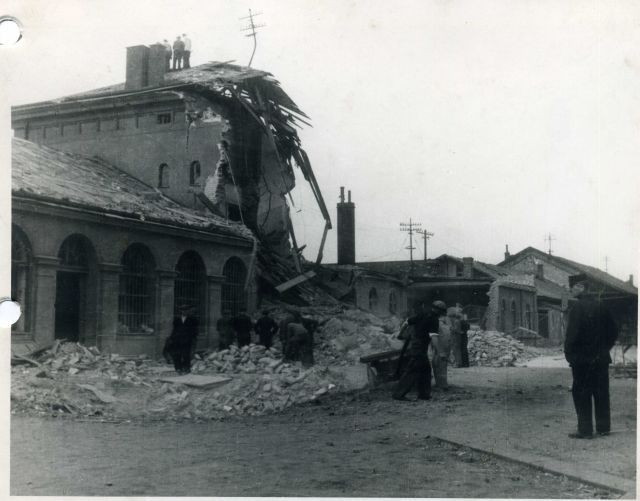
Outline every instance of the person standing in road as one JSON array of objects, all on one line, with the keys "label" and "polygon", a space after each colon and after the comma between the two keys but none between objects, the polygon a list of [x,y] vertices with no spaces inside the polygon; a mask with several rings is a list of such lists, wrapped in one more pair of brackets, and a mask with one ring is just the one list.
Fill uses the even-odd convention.
[{"label": "person standing in road", "polygon": [[234,341],[234,331],[232,323],[232,319],[230,315],[230,311],[226,308],[223,312],[222,317],[217,320],[216,327],[218,333],[219,341],[219,350],[228,349]]},{"label": "person standing in road", "polygon": [[463,317],[460,322],[461,335],[460,336],[461,359],[461,363],[460,367],[467,368],[469,367],[468,339],[468,332],[470,328],[470,325],[466,314],[463,314]]},{"label": "person standing in road", "polygon": [[183,58],[184,52],[184,43],[178,35],[173,44],[173,70],[182,69]]},{"label": "person standing in road", "polygon": [[268,349],[271,347],[273,338],[278,330],[278,326],[276,322],[270,317],[268,309],[262,312],[262,317],[258,319],[255,326],[255,330],[259,338],[259,342]]},{"label": "person standing in road", "polygon": [[180,374],[186,374],[191,372],[191,360],[192,350],[195,346],[196,339],[198,335],[198,321],[195,317],[193,308],[186,304],[179,307],[179,316],[176,316],[173,321],[173,328],[167,343],[167,350],[170,354],[173,361],[175,370]]},{"label": "person standing in road", "polygon": [[595,409],[596,432],[600,435],[610,434],[611,425],[610,418],[610,404],[608,367],[611,362],[610,352],[617,338],[618,330],[611,314],[599,295],[590,289],[589,284],[583,275],[569,277],[573,293],[579,300],[571,309],[564,348],[565,356],[571,367],[573,378],[572,393],[578,421],[577,432],[568,434],[570,438],[584,439],[593,437],[592,402]]},{"label": "person standing in road", "polygon": [[[403,349],[408,359],[403,368],[402,374],[393,392],[393,398],[397,400],[407,400],[406,395],[415,387],[418,393],[418,398],[426,400],[431,399],[431,369],[427,353],[430,341],[430,333],[437,333],[439,327],[438,318],[442,310],[441,304],[434,304],[430,312],[425,312],[424,302],[416,307],[416,315],[408,319],[407,324],[413,329],[409,329],[410,333]],[[446,312],[446,305],[443,310]]]},{"label": "person standing in road", "polygon": [[186,69],[190,68],[191,43],[190,37],[189,39],[186,33],[182,35],[182,40],[184,44],[183,60],[184,64],[184,69]]},{"label": "person standing in road", "polygon": [[246,313],[246,308],[242,307],[240,312],[233,320],[233,328],[236,334],[237,344],[239,348],[251,344],[251,331],[253,328],[253,323],[250,317]]},{"label": "person standing in road", "polygon": [[454,327],[452,320],[447,314],[446,304],[442,301],[436,301],[432,304],[435,309],[439,309],[438,328],[435,332],[430,333],[432,340],[433,357],[432,362],[435,384],[437,388],[444,390],[448,390],[447,370],[448,372],[448,362],[451,350],[451,344],[452,330]]}]

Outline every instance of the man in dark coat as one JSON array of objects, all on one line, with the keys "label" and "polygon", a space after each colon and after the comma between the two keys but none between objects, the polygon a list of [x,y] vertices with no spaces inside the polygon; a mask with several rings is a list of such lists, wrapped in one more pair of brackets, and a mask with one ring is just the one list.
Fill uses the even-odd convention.
[{"label": "man in dark coat", "polygon": [[590,290],[589,285],[582,276],[570,277],[573,292],[578,298],[578,302],[571,308],[564,349],[566,358],[572,368],[573,380],[572,393],[578,421],[578,432],[569,434],[570,438],[591,438],[593,433],[592,414],[592,398],[595,409],[596,432],[600,435],[607,435],[610,431],[610,404],[608,366],[611,362],[610,353],[618,334],[618,329],[609,311],[597,294]]},{"label": "man in dark coat", "polygon": [[259,338],[259,342],[268,349],[271,347],[273,338],[278,330],[278,326],[276,322],[270,317],[268,309],[262,312],[262,317],[258,319],[255,326],[255,330]]},{"label": "man in dark coat", "polygon": [[228,349],[234,341],[235,336],[231,318],[229,310],[224,310],[221,318],[217,319],[216,328],[218,333],[219,341],[219,350]]},{"label": "man in dark coat", "polygon": [[417,390],[419,399],[427,400],[431,398],[431,369],[427,353],[430,340],[430,333],[439,333],[439,316],[446,312],[446,305],[441,301],[435,301],[430,312],[426,312],[423,302],[416,309],[416,315],[409,318],[407,322],[412,331],[405,342],[403,350],[406,354],[407,360],[405,367],[393,393],[393,398],[397,400],[407,400],[406,396],[415,386]]},{"label": "man in dark coat", "polygon": [[176,372],[180,374],[186,374],[191,372],[191,355],[198,333],[198,321],[193,315],[193,308],[189,305],[182,305],[179,309],[180,315],[174,318],[172,331],[167,342],[166,349],[170,354],[173,361]]},{"label": "man in dark coat", "polygon": [[253,328],[253,323],[250,317],[246,313],[246,308],[242,308],[240,312],[233,320],[233,327],[235,331],[236,335],[237,343],[238,347],[242,347],[251,343],[251,331]]},{"label": "man in dark coat", "polygon": [[180,36],[177,36],[173,44],[173,70],[182,69],[182,66],[185,46],[183,41],[181,40]]}]

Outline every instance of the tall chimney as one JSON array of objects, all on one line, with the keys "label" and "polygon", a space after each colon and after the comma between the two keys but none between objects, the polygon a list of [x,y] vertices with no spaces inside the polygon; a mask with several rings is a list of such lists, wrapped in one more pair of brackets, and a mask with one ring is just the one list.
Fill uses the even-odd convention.
[{"label": "tall chimney", "polygon": [[630,274],[629,276],[628,283],[633,286],[634,284],[634,278],[633,274]]},{"label": "tall chimney", "polygon": [[164,76],[166,72],[166,48],[161,44],[154,44],[149,47],[148,65],[148,69],[147,73],[148,75],[147,86],[158,86],[164,84]]},{"label": "tall chimney", "polygon": [[144,45],[138,45],[136,46],[127,47],[126,58],[126,74],[125,89],[130,90],[139,89],[148,86],[148,72],[149,48]]},{"label": "tall chimney", "polygon": [[510,256],[511,256],[509,251],[508,244],[506,244],[505,247],[504,259],[506,260],[510,258]]},{"label": "tall chimney", "polygon": [[337,260],[338,264],[355,264],[355,205],[351,201],[351,191],[348,192],[348,201],[344,202],[344,187],[340,187],[340,201],[337,205]]}]

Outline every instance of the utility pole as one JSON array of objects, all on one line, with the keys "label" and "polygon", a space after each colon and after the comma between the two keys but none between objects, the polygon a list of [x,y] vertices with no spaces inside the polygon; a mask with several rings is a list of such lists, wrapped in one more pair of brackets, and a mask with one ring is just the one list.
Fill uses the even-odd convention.
[{"label": "utility pole", "polygon": [[552,240],[553,240],[557,239],[551,235],[551,233],[550,232],[546,238],[545,236],[545,241],[548,242],[549,247],[548,252],[549,255],[552,255],[552,249],[551,244],[552,246]]},{"label": "utility pole", "polygon": [[254,24],[254,17],[263,14],[261,13],[253,13],[249,8],[249,16],[244,17],[239,20],[244,20],[249,19],[249,25],[240,31],[250,31],[252,32],[244,36],[248,37],[252,37],[254,44],[253,51],[249,62],[247,67],[251,67],[252,61],[256,51],[257,45],[257,34],[256,29],[267,26],[264,24]]},{"label": "utility pole", "polygon": [[608,272],[608,263],[609,259],[608,256],[605,256],[604,261],[605,259],[605,272],[609,273]]},{"label": "utility pole", "polygon": [[413,222],[410,217],[409,223],[400,223],[400,231],[408,231],[409,235],[410,243],[407,249],[410,250],[410,269],[412,272],[414,268],[413,261],[413,249],[414,251],[412,236],[413,238],[413,233],[417,231],[420,227],[422,223],[417,223]]},{"label": "utility pole", "polygon": [[434,233],[430,232],[429,231],[425,229],[426,230],[417,230],[416,232],[422,235],[424,246],[424,261],[427,261],[427,242],[430,237],[434,236]]}]

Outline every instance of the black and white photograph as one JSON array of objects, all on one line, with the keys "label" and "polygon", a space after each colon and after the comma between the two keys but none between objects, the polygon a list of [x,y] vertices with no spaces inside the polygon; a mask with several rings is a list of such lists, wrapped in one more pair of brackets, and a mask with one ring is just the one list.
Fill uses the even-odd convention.
[{"label": "black and white photograph", "polygon": [[180,0],[7,0],[0,9],[0,152],[3,169],[3,292],[0,298],[3,346],[10,357],[3,366],[3,496],[180,497],[636,499],[638,281],[640,277],[640,4],[625,0],[403,0]]}]

